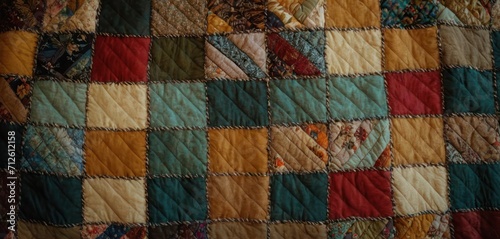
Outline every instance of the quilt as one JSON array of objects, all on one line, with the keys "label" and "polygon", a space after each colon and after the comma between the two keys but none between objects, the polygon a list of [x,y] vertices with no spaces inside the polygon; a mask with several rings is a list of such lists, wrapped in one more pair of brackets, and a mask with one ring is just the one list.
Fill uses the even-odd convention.
[{"label": "quilt", "polygon": [[252,239],[458,238],[500,239],[500,83],[500,2],[491,0],[0,0],[0,238],[43,239],[247,238]]}]

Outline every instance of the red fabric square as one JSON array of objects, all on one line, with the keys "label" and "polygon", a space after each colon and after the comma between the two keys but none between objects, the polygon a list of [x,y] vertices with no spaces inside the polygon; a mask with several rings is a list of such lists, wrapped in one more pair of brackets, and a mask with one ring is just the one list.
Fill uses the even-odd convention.
[{"label": "red fabric square", "polygon": [[410,115],[433,114],[442,114],[441,84],[439,71],[434,71],[430,72],[393,73],[386,74],[389,104],[392,114],[397,115],[412,114]]},{"label": "red fabric square", "polygon": [[500,211],[478,211],[474,212],[466,212],[454,213],[452,217],[453,222],[454,226],[454,234],[456,239],[477,238],[500,238],[500,231],[499,227],[500,223]]},{"label": "red fabric square", "polygon": [[109,82],[139,82],[147,80],[147,73],[148,55],[150,40],[149,38],[126,37],[124,38],[116,37],[98,36],[96,40],[93,61],[91,77],[92,81]]},{"label": "red fabric square", "polygon": [[329,209],[329,219],[335,219],[351,217],[384,217],[393,215],[392,206],[391,195],[390,172],[386,171],[379,171],[371,170],[369,171],[337,173],[330,174],[329,181]]}]

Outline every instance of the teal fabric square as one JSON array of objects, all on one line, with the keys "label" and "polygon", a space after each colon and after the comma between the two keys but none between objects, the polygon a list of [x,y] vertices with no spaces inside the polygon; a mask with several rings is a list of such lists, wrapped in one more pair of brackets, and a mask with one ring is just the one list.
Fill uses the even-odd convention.
[{"label": "teal fabric square", "polygon": [[495,68],[496,70],[500,70],[500,31],[494,31],[490,34],[492,34],[493,42],[492,40],[493,46],[492,44],[494,56]]},{"label": "teal fabric square", "polygon": [[205,88],[203,83],[170,83],[166,84],[150,84],[150,101],[151,123],[151,127],[194,127],[192,126],[202,127],[206,125],[206,117]]},{"label": "teal fabric square", "polygon": [[299,80],[273,80],[270,84],[270,99],[272,118],[272,123],[298,123],[312,121],[327,121],[326,96],[326,81],[323,79],[301,79]]},{"label": "teal fabric square", "polygon": [[207,83],[209,103],[209,126],[264,126],[268,124],[267,109],[267,92],[265,82],[251,81],[215,81]]},{"label": "teal fabric square", "polygon": [[21,155],[21,144],[23,137],[23,126],[18,124],[11,123],[0,121],[0,168],[4,169],[8,167],[8,163],[13,159],[9,160],[9,156],[13,151],[15,157],[11,157],[16,161],[11,165],[18,169],[19,161],[21,160],[18,160]]},{"label": "teal fabric square", "polygon": [[271,220],[288,220],[311,221],[316,222],[326,220],[327,202],[327,182],[328,178],[327,174],[321,173],[315,173],[311,174],[284,174],[272,176],[271,189]]},{"label": "teal fabric square", "polygon": [[151,0],[102,0],[101,3],[98,26],[98,32],[135,35],[150,35],[150,29],[149,24],[150,20],[151,4]]},{"label": "teal fabric square", "polygon": [[87,84],[67,82],[43,81],[36,81],[33,87],[33,91],[31,113],[31,120],[35,122],[42,123],[56,124],[66,126],[84,126],[85,122],[85,111]]},{"label": "teal fabric square", "polygon": [[163,223],[175,221],[188,221],[205,220],[207,215],[206,188],[205,178],[199,177],[193,178],[154,178],[148,180],[148,200],[149,218],[152,223]]},{"label": "teal fabric square", "polygon": [[80,175],[82,172],[83,148],[84,134],[83,130],[78,129],[56,128],[52,127],[34,126],[28,125],[24,139],[23,156],[21,163],[21,167],[28,170],[43,171],[53,173],[72,175]]},{"label": "teal fabric square", "polygon": [[496,208],[500,207],[500,164],[452,164],[449,166],[450,178],[450,198],[451,208],[454,210],[473,209],[480,208]]},{"label": "teal fabric square", "polygon": [[42,221],[58,225],[82,223],[82,186],[80,178],[69,178],[36,174],[25,173],[21,175],[21,197],[20,202],[22,206],[20,209],[20,218],[26,220],[33,220]]},{"label": "teal fabric square", "polygon": [[442,73],[443,77],[445,104],[445,113],[480,113],[491,114],[495,113],[492,74],[490,71],[479,71],[467,68],[456,68],[454,69],[445,69]]},{"label": "teal fabric square", "polygon": [[366,76],[353,78],[345,77],[335,77],[329,80],[330,108],[333,119],[358,119],[381,116],[386,116],[388,111],[386,97],[384,82],[384,78],[381,76]]},{"label": "teal fabric square", "polygon": [[154,131],[150,133],[148,137],[149,147],[148,155],[149,161],[149,173],[152,175],[198,175],[205,174],[207,161],[207,147],[206,132],[201,130],[179,130],[177,131]]}]

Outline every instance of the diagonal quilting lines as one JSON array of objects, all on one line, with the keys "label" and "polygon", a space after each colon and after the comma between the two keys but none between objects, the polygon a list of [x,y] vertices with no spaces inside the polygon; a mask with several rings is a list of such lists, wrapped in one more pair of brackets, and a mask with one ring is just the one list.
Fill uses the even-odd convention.
[{"label": "diagonal quilting lines", "polygon": [[[374,154],[379,157],[387,145],[389,138],[389,134],[383,134],[389,132],[389,125],[388,121],[381,120],[374,126],[370,132],[368,138],[360,146],[360,147],[353,155],[358,157],[360,160],[357,165],[350,165],[351,160],[346,163],[353,167],[357,168],[364,162],[368,155],[372,155]],[[377,135],[375,140],[372,145],[367,145],[368,139],[373,137],[373,135]],[[366,149],[367,149],[365,154],[362,156],[357,156],[359,154],[356,152],[362,152],[361,149]],[[375,153],[373,150],[377,145],[381,146],[380,151]],[[371,159],[375,162],[378,158]],[[384,141],[385,142],[381,142],[382,136]],[[370,165],[369,167],[374,165]]]},{"label": "diagonal quilting lines", "polygon": [[[411,140],[404,137],[402,131],[400,131],[399,127],[392,127],[393,130],[397,131],[400,136],[401,139],[406,140],[404,141],[408,143],[405,145],[409,145],[415,151],[417,151],[414,146],[413,142],[416,142],[416,140]],[[424,142],[425,145],[427,149],[431,148],[435,156],[436,155],[440,155],[432,145],[430,145],[424,138],[423,139],[419,133],[415,134],[412,135],[418,138],[418,142]],[[414,132],[420,132],[421,128],[417,129],[414,125],[415,123],[411,121],[409,121],[404,125],[408,125],[411,127],[411,131]],[[424,119],[419,120],[419,122],[421,122],[427,125],[431,131],[437,130],[431,125],[431,124]],[[400,152],[400,156],[406,157],[403,155],[406,155],[405,152]],[[413,160],[409,160],[406,158],[406,162],[410,162]],[[433,133],[433,135],[438,135],[440,134]],[[397,150],[396,147],[395,150]]]},{"label": "diagonal quilting lines", "polygon": [[[194,153],[193,152],[186,143],[182,140],[177,139],[167,143],[167,142],[163,140],[163,137],[161,137],[156,134],[150,134],[148,135],[152,135],[158,140],[155,142],[161,142],[163,145],[162,149],[166,149],[172,153],[174,156],[177,151],[182,151],[183,153],[188,152],[189,156],[189,159],[195,159],[199,161],[199,162],[203,162],[203,160],[199,158],[199,156]],[[186,165],[184,160],[181,160],[176,157],[173,158],[182,165],[185,169],[189,169],[190,168]],[[151,150],[148,152],[151,152],[157,155],[158,159],[163,159],[165,155],[159,155],[160,152],[158,152],[155,150]],[[170,171],[172,171],[171,170],[164,159],[159,161]],[[176,148],[172,148],[174,145],[178,147],[179,144],[181,146],[183,150]]]},{"label": "diagonal quilting lines", "polygon": [[[295,49],[299,52],[317,67],[320,71],[324,71],[324,66],[321,64],[323,55],[324,55],[324,48],[320,47],[323,46],[325,41],[324,36],[322,32],[307,32],[311,35],[302,34],[305,32],[289,33],[284,33],[282,32],[278,35],[283,39],[284,39]],[[312,43],[311,40],[316,40]]]},{"label": "diagonal quilting lines", "polygon": [[[218,139],[223,139],[226,144],[226,145],[230,146],[230,149],[226,148],[224,149],[227,151],[232,152],[236,152],[236,154],[240,156],[241,160],[246,158],[229,139],[226,138],[221,131],[217,130],[213,130],[212,132],[216,133],[219,135]],[[226,155],[222,153],[217,150],[213,150],[221,157],[217,157],[224,160],[222,161],[227,165],[233,170],[235,171],[238,170],[232,166],[235,166],[231,164],[228,159]],[[249,164],[247,165],[251,165],[255,171],[259,171],[259,170],[251,161],[247,163]],[[265,153],[258,147],[254,147],[253,149],[257,148],[260,153],[263,154]],[[247,138],[243,136],[244,139],[251,144],[254,142],[250,142]],[[214,149],[214,147],[210,147],[210,149]]]}]

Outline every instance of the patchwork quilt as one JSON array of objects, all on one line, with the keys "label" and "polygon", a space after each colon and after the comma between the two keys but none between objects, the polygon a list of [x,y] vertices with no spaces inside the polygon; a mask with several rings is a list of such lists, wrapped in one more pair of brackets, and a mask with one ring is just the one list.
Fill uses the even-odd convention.
[{"label": "patchwork quilt", "polygon": [[500,238],[500,85],[497,77],[500,71],[500,1],[476,0],[0,0],[0,238],[38,239],[177,238],[351,239],[356,238]]}]

